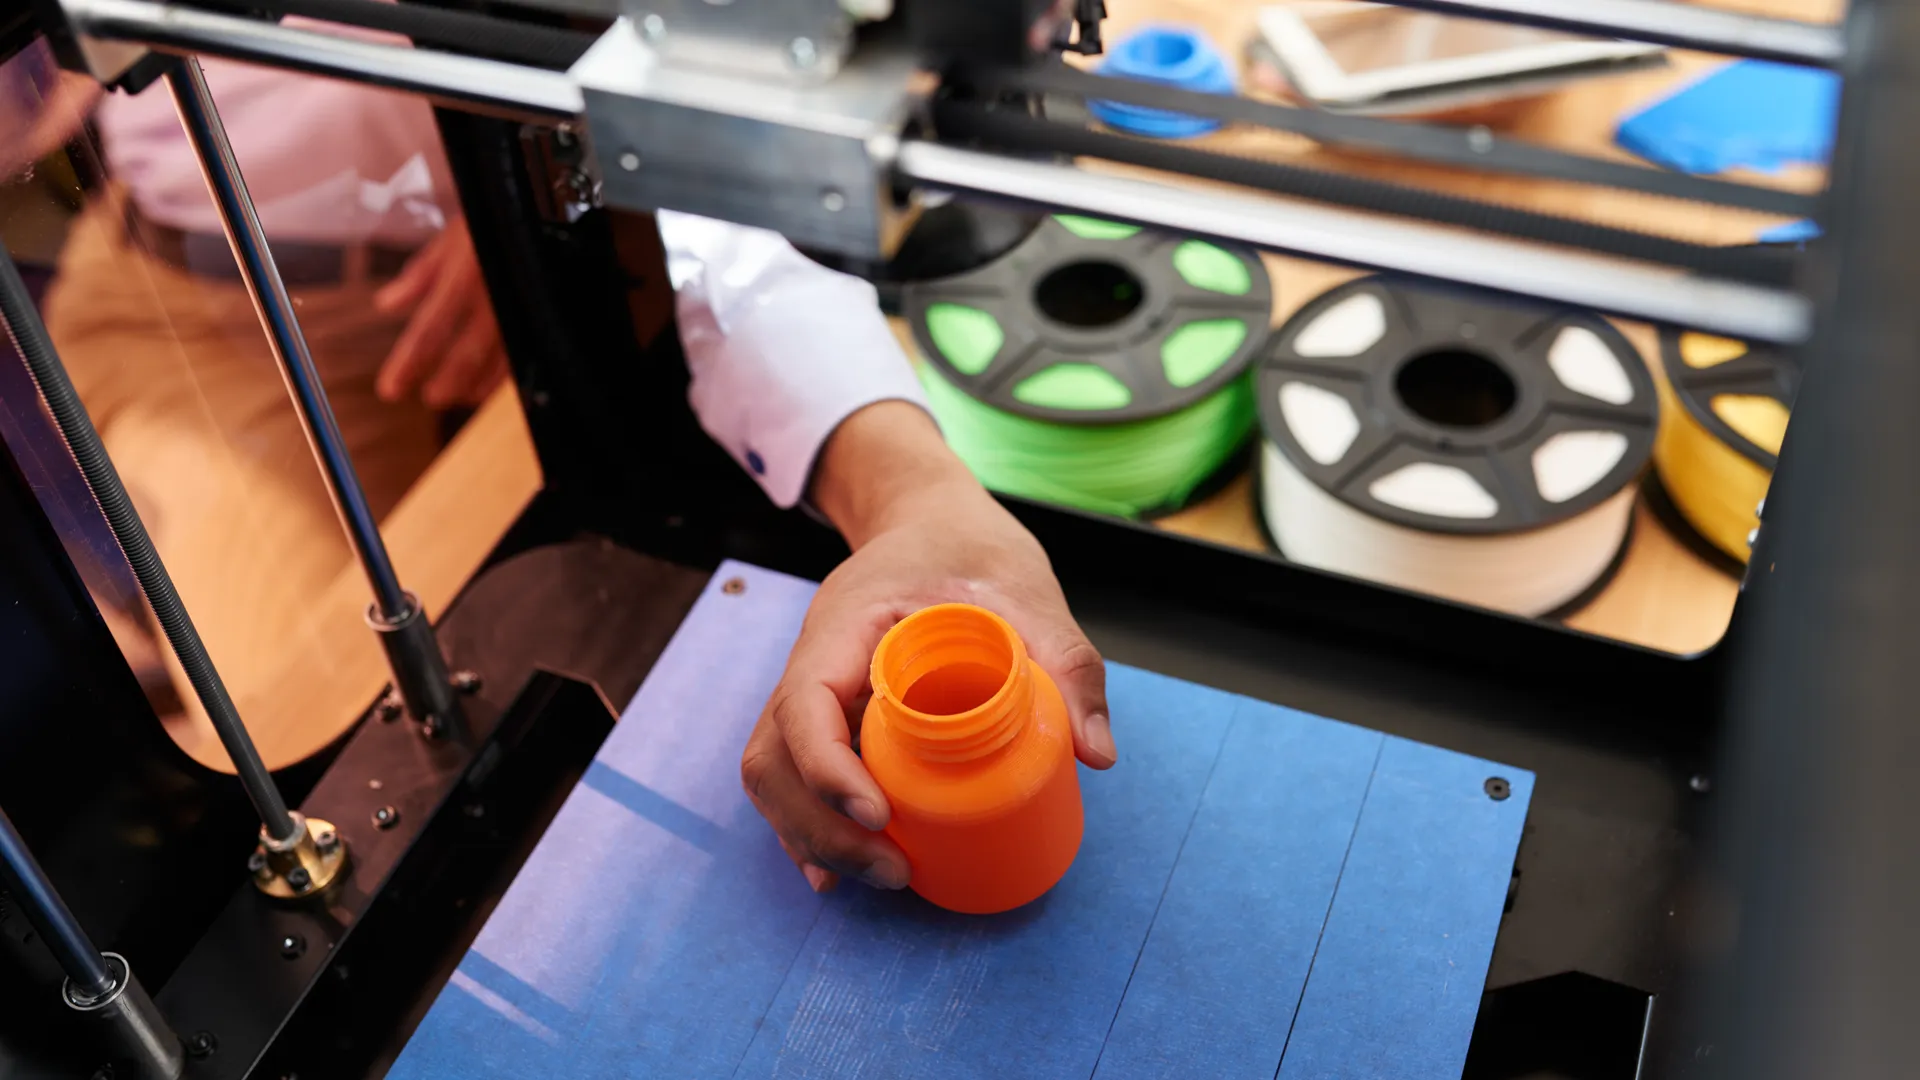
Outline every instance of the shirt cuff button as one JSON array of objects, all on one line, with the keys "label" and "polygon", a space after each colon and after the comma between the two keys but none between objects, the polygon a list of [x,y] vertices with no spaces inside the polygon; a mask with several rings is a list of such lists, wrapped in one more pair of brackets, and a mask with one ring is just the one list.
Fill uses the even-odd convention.
[{"label": "shirt cuff button", "polygon": [[757,452],[750,449],[746,453],[745,458],[748,468],[757,476],[764,476],[766,472],[765,462]]}]

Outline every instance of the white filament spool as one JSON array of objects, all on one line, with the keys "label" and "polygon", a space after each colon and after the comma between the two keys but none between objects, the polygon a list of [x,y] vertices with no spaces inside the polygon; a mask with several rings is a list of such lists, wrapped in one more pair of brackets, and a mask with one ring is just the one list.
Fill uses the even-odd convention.
[{"label": "white filament spool", "polygon": [[1276,334],[1256,380],[1266,442],[1261,459],[1262,513],[1281,554],[1301,564],[1510,613],[1535,616],[1562,608],[1589,590],[1615,563],[1631,526],[1636,481],[1650,458],[1659,412],[1651,375],[1629,343],[1605,321],[1576,312],[1527,309],[1377,278],[1364,278],[1312,301]]}]

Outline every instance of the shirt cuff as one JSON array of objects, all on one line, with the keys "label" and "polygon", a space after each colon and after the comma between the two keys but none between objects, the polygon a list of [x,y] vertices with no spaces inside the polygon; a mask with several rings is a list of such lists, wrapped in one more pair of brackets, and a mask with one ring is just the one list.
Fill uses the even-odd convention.
[{"label": "shirt cuff", "polygon": [[922,387],[879,311],[875,289],[862,279],[827,269],[801,254],[777,233],[662,210],[657,217],[674,286],[681,338],[692,379],[688,397],[706,432],[749,472],[778,506],[791,508],[804,496],[819,449],[844,419],[869,404],[898,398],[926,407]]}]

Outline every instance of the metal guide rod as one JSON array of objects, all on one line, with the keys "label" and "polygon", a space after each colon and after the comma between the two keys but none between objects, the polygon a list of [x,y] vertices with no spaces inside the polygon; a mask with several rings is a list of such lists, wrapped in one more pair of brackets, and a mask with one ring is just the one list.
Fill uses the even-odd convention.
[{"label": "metal guide rod", "polygon": [[1807,66],[1837,68],[1846,52],[1839,27],[1738,13],[1664,0],[1383,0],[1392,5],[1466,17],[1520,24],[1581,34],[1614,37],[1735,56],[1750,57]]},{"label": "metal guide rod", "polygon": [[189,55],[171,66],[166,77],[183,125],[195,149],[237,261],[350,542],[368,578],[375,598],[367,619],[380,636],[409,710],[432,730],[458,722],[459,714],[445,661],[417,598],[402,588],[303,333],[198,60]]},{"label": "metal guide rod", "polygon": [[77,992],[94,999],[109,993],[116,980],[106,960],[96,948],[32,854],[4,810],[0,808],[0,874]]},{"label": "metal guide rod", "polygon": [[141,590],[228,756],[268,835],[278,840],[291,839],[301,830],[265,766],[166,569],[58,356],[48,333],[7,249],[0,243],[0,310],[60,432],[137,580]]},{"label": "metal guide rod", "polygon": [[575,119],[585,108],[580,88],[564,73],[486,59],[373,42],[284,27],[277,24],[140,0],[62,0],[62,9],[78,32],[99,39],[138,42],[170,52],[210,55],[418,93],[447,106],[536,122]]},{"label": "metal guide rod", "polygon": [[900,147],[895,169],[905,179],[938,189],[1000,197],[1048,208],[1065,208],[1150,226],[1205,235],[1326,260],[1447,280],[1660,323],[1671,323],[1759,341],[1796,344],[1808,336],[1812,309],[1806,298],[1787,290],[1700,277],[1623,259],[1505,239],[1463,230],[1277,198],[1236,195],[1216,189],[1198,190],[909,139]]},{"label": "metal guide rod", "polygon": [[189,56],[172,68],[166,76],[182,121],[194,146],[248,288],[351,543],[369,579],[382,614],[393,617],[403,613],[408,604],[354,468],[316,366],[281,277],[198,62]]},{"label": "metal guide rod", "polygon": [[14,895],[34,927],[46,942],[66,977],[61,994],[68,1008],[90,1020],[89,1047],[105,1059],[118,1059],[132,1066],[139,1080],[175,1080],[185,1069],[184,1047],[131,970],[124,957],[98,950],[38,863],[4,810],[0,810],[0,879]]}]

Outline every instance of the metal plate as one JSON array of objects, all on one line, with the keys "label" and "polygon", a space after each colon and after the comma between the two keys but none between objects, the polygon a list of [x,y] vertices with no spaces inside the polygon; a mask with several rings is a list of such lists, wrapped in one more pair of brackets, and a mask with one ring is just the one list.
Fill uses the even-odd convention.
[{"label": "metal plate", "polygon": [[598,159],[603,197],[608,206],[632,210],[674,210],[775,230],[801,246],[869,258],[889,255],[911,220],[895,202],[889,170],[898,139],[915,106],[919,90],[912,56],[878,46],[864,51],[830,79],[814,85],[761,82],[722,72],[665,64],[635,25],[623,18],[607,31],[569,72],[581,87],[590,139]]}]

